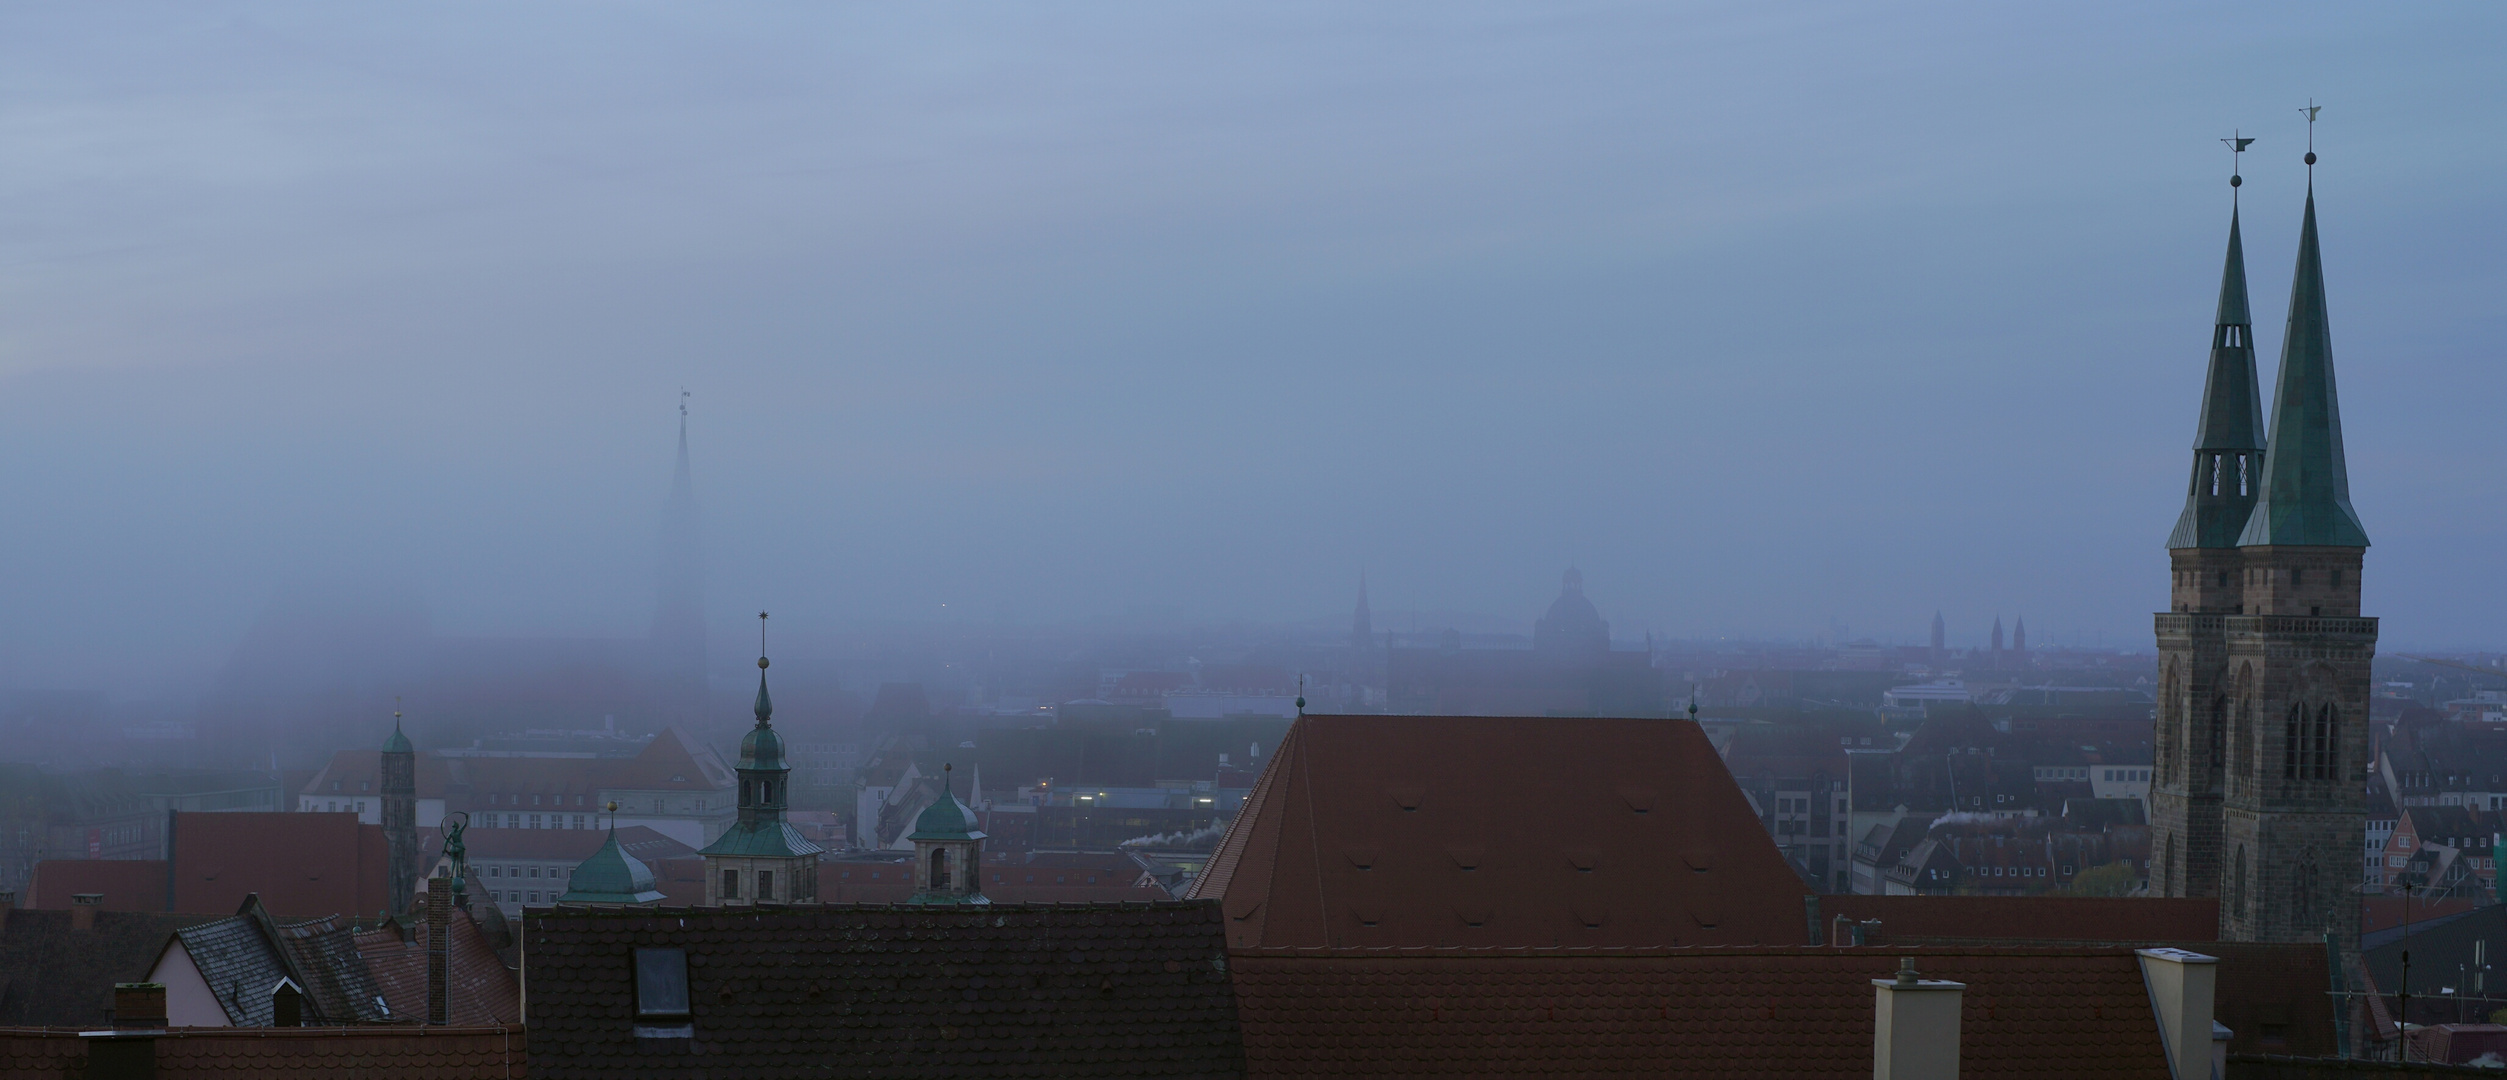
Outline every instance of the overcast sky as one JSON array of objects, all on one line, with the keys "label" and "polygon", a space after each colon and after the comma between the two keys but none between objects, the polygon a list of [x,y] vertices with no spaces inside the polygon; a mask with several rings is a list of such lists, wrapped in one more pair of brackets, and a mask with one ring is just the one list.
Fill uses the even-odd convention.
[{"label": "overcast sky", "polygon": [[0,686],[135,683],[213,668],[264,604],[290,588],[409,590],[454,634],[640,632],[681,387],[689,388],[716,620],[727,636],[760,607],[797,631],[899,620],[1342,620],[1364,566],[1382,626],[1467,613],[1527,627],[1574,563],[1620,634],[1920,637],[1937,607],[1960,642],[2023,613],[2036,640],[2147,644],[2186,473],[2228,213],[2226,134],[2250,134],[2244,222],[2269,391],[2304,187],[2302,105],[2323,102],[2317,184],[2355,504],[2371,536],[2365,599],[2388,648],[2507,645],[2501,433],[2507,10],[2495,5],[1469,4],[7,4],[0,16]]}]

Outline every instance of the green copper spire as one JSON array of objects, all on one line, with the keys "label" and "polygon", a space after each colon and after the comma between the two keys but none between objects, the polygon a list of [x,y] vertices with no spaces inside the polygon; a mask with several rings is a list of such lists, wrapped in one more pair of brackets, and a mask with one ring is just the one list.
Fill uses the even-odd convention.
[{"label": "green copper spire", "polygon": [[2194,465],[2185,507],[2168,541],[2168,548],[2232,548],[2252,511],[2265,445],[2265,430],[2253,346],[2239,216],[2233,209],[2209,366],[2195,445]]},{"label": "green copper spire", "polygon": [[2270,436],[2258,501],[2237,542],[2241,546],[2282,545],[2365,547],[2370,543],[2350,502],[2321,267],[2314,199],[2309,183]]},{"label": "green copper spire", "polygon": [[414,747],[403,731],[400,720],[400,714],[395,712],[395,729],[383,745],[382,753],[395,753],[405,754],[414,753]]}]

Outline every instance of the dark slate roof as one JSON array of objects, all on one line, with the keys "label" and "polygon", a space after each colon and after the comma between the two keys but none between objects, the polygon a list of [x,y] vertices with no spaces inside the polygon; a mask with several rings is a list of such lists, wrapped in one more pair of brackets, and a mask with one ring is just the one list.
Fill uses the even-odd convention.
[{"label": "dark slate roof", "polygon": [[113,983],[144,980],[172,933],[184,927],[214,921],[218,916],[96,911],[91,929],[73,930],[71,911],[13,909],[0,922],[0,1026],[99,1027],[110,1022]]},{"label": "dark slate roof", "polygon": [[1643,949],[1264,949],[1233,952],[1250,1075],[1258,1077],[1612,1075],[1626,1076],[1864,1078],[1873,1075],[1874,980],[1887,977],[1911,953],[1923,977],[1963,981],[1959,1074],[1967,1078],[2168,1077],[2169,1069],[2137,958],[2130,949],[1792,948]]},{"label": "dark slate roof", "polygon": [[[606,1080],[689,1075],[692,1060],[712,1076],[1243,1076],[1243,1054],[1218,909],[1210,903],[1164,903],[916,908],[864,905],[726,909],[534,909],[525,927],[533,1076]],[[694,1038],[639,1040],[634,1033],[631,949],[640,946],[685,948]]]},{"label": "dark slate roof", "polygon": [[184,928],[176,933],[182,946],[233,1023],[239,1026],[268,1027],[272,1022],[271,991],[282,978],[292,978],[285,961],[254,919],[241,915]]},{"label": "dark slate roof", "polygon": [[2363,547],[2370,545],[2350,500],[2318,240],[2314,199],[2310,186],[2305,209],[2272,422],[2257,504],[2238,541],[2241,546],[2281,545]]},{"label": "dark slate roof", "polygon": [[380,988],[360,953],[354,930],[333,917],[291,924],[274,924],[279,940],[305,992],[311,997],[318,1015],[329,1022],[378,1021],[389,1017]]}]

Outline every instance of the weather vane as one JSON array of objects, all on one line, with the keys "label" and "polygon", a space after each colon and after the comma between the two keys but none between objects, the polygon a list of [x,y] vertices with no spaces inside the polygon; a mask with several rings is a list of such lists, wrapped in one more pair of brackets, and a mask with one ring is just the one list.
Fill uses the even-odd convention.
[{"label": "weather vane", "polygon": [[2308,147],[2303,161],[2309,167],[2311,179],[2312,166],[2316,163],[2316,155],[2313,149],[2313,128],[2322,107],[2315,104],[2311,97],[2310,105],[2299,110],[2306,116],[2308,127]]},{"label": "weather vane", "polygon": [[2236,189],[2242,186],[2242,153],[2255,139],[2242,136],[2242,130],[2234,132],[2233,137],[2220,140],[2232,150],[2232,176],[2230,181],[2233,191],[2233,203],[2236,198]]},{"label": "weather vane", "polygon": [[758,616],[760,620],[760,655],[762,668],[766,650],[766,621],[769,616],[767,612],[761,611]]}]

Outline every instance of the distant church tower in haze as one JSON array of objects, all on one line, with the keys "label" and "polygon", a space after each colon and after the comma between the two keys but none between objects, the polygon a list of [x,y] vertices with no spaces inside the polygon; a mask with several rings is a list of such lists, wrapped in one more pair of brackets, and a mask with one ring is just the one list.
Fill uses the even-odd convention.
[{"label": "distant church tower in haze", "polygon": [[1365,573],[1362,571],[1349,641],[1351,647],[1355,652],[1364,653],[1374,647],[1371,613]]},{"label": "distant church tower in haze", "polygon": [[1937,610],[1931,625],[1930,642],[1930,663],[1937,667],[1946,659],[1946,624],[1941,612]]},{"label": "distant church tower in haze", "polygon": [[660,517],[656,607],[649,636],[662,695],[675,719],[693,719],[703,706],[709,681],[699,512],[693,493],[687,426],[687,395],[683,390],[676,464],[672,487]]},{"label": "distant church tower in haze", "polygon": [[2368,540],[2349,501],[2311,179],[2315,155],[2307,153],[2310,177],[2271,426],[2264,439],[2235,214],[2187,505],[2169,541],[2172,566],[2171,610],[2154,616],[2162,668],[2153,784],[2153,894],[2218,897],[2223,941],[2332,941],[2345,953],[2358,949],[2358,882],[2364,833],[2369,677],[2378,621],[2359,616],[2360,572]]}]

